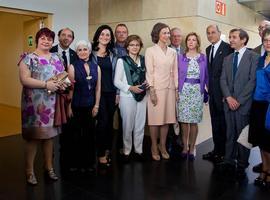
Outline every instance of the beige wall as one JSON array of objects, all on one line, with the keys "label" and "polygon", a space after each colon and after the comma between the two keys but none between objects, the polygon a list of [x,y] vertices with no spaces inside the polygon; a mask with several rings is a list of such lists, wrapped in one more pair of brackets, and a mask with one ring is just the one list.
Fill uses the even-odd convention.
[{"label": "beige wall", "polygon": [[0,12],[0,24],[1,30],[0,45],[0,53],[1,51],[0,58],[1,62],[0,69],[1,73],[0,74],[0,103],[12,106],[19,107],[20,105],[21,87],[18,76],[18,70],[17,63],[19,59],[19,55],[22,53],[23,47],[23,34],[17,34],[19,33],[23,33],[23,17],[18,18],[18,16],[14,14],[8,14]]},{"label": "beige wall", "polygon": [[257,25],[263,18],[248,8],[237,3],[236,0],[223,0],[227,7],[227,11],[226,16],[217,15],[215,11],[215,0],[133,0],[127,0],[123,1],[119,0],[95,0],[90,1],[89,30],[89,36],[91,41],[97,27],[102,24],[107,24],[114,28],[116,24],[121,23],[127,24],[130,34],[139,34],[143,39],[146,48],[152,44],[150,34],[152,28],[155,23],[160,22],[166,23],[171,27],[180,27],[183,31],[186,34],[192,31],[198,32],[202,40],[202,51],[209,45],[204,31],[209,24],[216,23],[219,25],[222,32],[228,39],[228,33],[232,28],[239,27],[243,28],[250,34],[250,42],[248,43],[248,47],[256,47],[260,42],[257,29]]}]

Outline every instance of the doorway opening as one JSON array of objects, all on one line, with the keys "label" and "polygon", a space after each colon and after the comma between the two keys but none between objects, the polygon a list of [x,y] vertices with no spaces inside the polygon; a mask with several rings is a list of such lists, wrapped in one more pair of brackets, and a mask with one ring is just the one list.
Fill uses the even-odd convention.
[{"label": "doorway opening", "polygon": [[34,40],[36,32],[43,27],[51,28],[52,24],[52,15],[48,13],[35,12],[17,9],[13,9],[4,7],[0,7],[0,27],[1,31],[0,44],[0,58],[1,62],[0,69],[0,137],[18,134],[21,134],[21,115],[20,111],[21,93],[21,85],[19,79],[18,67],[17,64],[23,52],[32,52],[35,48],[35,44]]}]

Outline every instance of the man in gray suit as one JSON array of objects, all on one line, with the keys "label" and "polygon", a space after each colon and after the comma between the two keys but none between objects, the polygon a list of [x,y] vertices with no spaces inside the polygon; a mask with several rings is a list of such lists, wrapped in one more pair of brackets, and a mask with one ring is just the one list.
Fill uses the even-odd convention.
[{"label": "man in gray suit", "polygon": [[[259,24],[259,25],[258,29],[260,37],[262,38],[262,32],[267,28],[265,27],[270,27],[270,21],[264,20]],[[264,48],[262,44],[260,44],[260,45],[253,49],[253,51],[254,51],[260,55],[261,56],[263,56],[265,52]]]},{"label": "man in gray suit", "polygon": [[234,53],[231,54],[224,58],[222,73],[220,80],[221,88],[224,100],[224,110],[227,129],[226,134],[225,157],[224,162],[219,165],[219,169],[226,175],[232,175],[236,173],[236,177],[241,179],[246,176],[245,171],[249,164],[248,162],[250,150],[236,142],[242,130],[249,122],[249,116],[252,100],[252,96],[255,86],[256,69],[259,56],[255,52],[251,51],[246,48],[249,38],[247,32],[241,29],[232,29],[229,34],[230,46],[234,49]]},{"label": "man in gray suit", "polygon": [[177,52],[177,54],[183,54],[184,52],[184,48],[182,47],[181,46],[182,41],[183,37],[182,33],[180,29],[176,27],[172,28],[170,33],[171,35],[170,39],[171,43],[170,47],[176,50]]}]

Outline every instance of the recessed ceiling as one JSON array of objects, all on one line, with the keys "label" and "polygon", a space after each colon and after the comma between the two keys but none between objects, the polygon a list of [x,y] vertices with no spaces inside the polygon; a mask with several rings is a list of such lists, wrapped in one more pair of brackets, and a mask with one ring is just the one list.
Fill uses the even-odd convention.
[{"label": "recessed ceiling", "polygon": [[244,5],[250,8],[259,14],[263,15],[264,16],[269,19],[270,19],[270,0],[238,0],[239,3]]}]

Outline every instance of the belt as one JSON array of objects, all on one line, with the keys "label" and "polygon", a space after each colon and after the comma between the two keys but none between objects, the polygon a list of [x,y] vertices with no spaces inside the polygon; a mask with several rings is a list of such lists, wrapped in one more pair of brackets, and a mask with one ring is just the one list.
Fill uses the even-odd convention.
[{"label": "belt", "polygon": [[190,78],[185,78],[184,82],[192,84],[199,84],[200,83],[200,79]]}]

